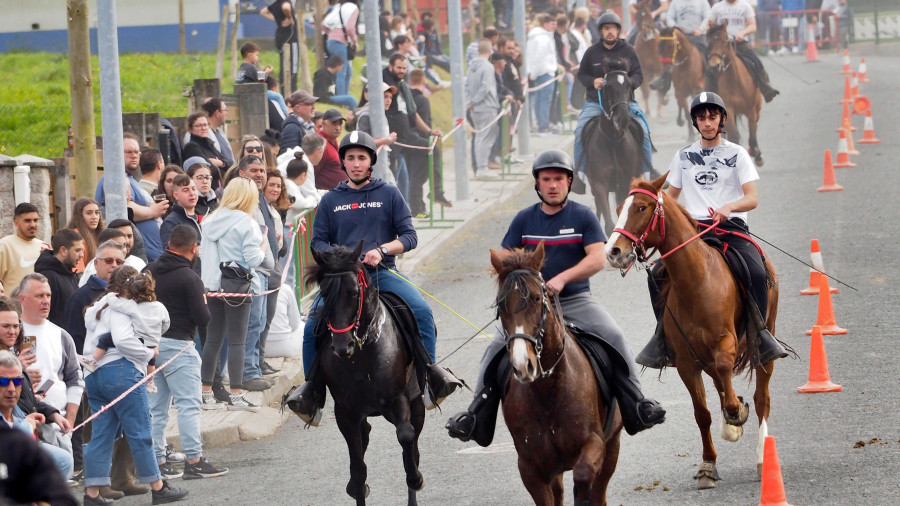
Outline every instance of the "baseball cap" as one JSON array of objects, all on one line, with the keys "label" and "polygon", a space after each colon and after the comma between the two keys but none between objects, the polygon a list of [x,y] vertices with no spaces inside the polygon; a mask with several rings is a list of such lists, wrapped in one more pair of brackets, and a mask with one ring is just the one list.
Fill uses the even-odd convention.
[{"label": "baseball cap", "polygon": [[345,119],[341,113],[341,112],[335,109],[328,109],[323,115],[323,120],[328,121],[344,121]]},{"label": "baseball cap", "polygon": [[313,96],[308,92],[304,90],[298,90],[290,95],[288,102],[293,105],[302,103],[307,104],[312,104],[319,100],[319,97]]},{"label": "baseball cap", "polygon": [[[383,92],[391,91],[390,92],[391,94],[396,95],[398,91],[396,87],[390,85],[382,81],[381,83],[382,91]],[[368,87],[368,83],[364,87],[364,91],[367,91]]]},{"label": "baseball cap", "polygon": [[184,161],[182,167],[185,172],[189,170],[193,165],[197,164],[201,164],[207,167],[211,166],[207,159],[203,157],[199,156],[193,156]]}]

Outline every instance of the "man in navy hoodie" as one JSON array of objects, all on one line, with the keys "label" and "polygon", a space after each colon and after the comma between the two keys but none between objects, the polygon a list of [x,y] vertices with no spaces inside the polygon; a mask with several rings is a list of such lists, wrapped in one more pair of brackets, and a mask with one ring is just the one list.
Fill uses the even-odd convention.
[{"label": "man in navy hoodie", "polygon": [[[410,210],[397,187],[371,177],[372,168],[376,160],[376,144],[370,135],[361,131],[353,131],[342,140],[339,150],[342,167],[348,178],[322,197],[315,220],[311,248],[318,251],[327,251],[338,245],[354,247],[362,240],[365,253],[362,259],[376,287],[399,295],[410,307],[417,321],[421,338],[432,362],[428,366],[428,381],[435,394],[434,404],[439,403],[462,384],[448,372],[434,363],[436,352],[436,329],[431,309],[417,289],[396,276],[395,256],[417,247],[417,234],[412,222]],[[315,337],[316,311],[322,300],[318,297],[314,302],[304,329],[303,354],[306,382],[288,396],[287,405],[302,419],[312,425],[317,425],[324,402],[324,383],[309,375],[316,355]]]}]

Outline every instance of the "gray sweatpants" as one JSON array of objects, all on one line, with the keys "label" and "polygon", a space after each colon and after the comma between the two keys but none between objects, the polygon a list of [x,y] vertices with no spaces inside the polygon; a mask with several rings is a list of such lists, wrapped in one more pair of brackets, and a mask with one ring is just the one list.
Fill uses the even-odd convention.
[{"label": "gray sweatpants", "polygon": [[[619,352],[628,366],[628,374],[629,378],[637,388],[641,390],[641,385],[637,375],[637,369],[633,354],[626,340],[623,332],[610,315],[596,299],[591,296],[590,292],[584,292],[577,294],[560,298],[560,305],[565,320],[588,332],[597,335]],[[496,333],[486,349],[481,362],[476,387],[476,393],[484,387],[484,377],[488,366],[497,354],[503,351],[506,345],[501,334]]]},{"label": "gray sweatpants", "polygon": [[[499,122],[494,122],[490,127],[481,132],[475,134],[473,139],[474,169],[477,174],[487,170],[487,166],[492,148],[499,134]],[[473,109],[469,114],[474,128],[479,129],[484,128],[491,120],[495,118],[499,111],[491,109]]]}]

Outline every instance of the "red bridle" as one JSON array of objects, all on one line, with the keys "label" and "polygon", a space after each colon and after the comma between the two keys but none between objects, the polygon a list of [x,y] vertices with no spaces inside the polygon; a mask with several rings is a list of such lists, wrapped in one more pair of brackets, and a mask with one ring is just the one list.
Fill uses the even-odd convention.
[{"label": "red bridle", "polygon": [[359,326],[363,308],[363,304],[365,295],[364,290],[367,286],[364,273],[360,270],[356,272],[358,280],[359,292],[360,290],[359,299],[359,304],[358,313],[355,321],[345,328],[341,329],[335,329],[329,319],[328,324],[328,328],[334,333],[338,334],[347,332],[352,330],[355,332]]},{"label": "red bridle", "polygon": [[640,188],[635,188],[630,191],[628,196],[640,193],[652,197],[656,202],[656,207],[649,223],[639,238],[630,232],[622,228],[615,228],[614,231],[623,235],[632,241],[638,262],[645,262],[647,258],[651,257],[656,248],[648,253],[645,250],[644,242],[650,233],[659,227],[660,243],[665,239],[665,227],[663,203],[663,198],[661,193],[654,193],[648,190]]}]

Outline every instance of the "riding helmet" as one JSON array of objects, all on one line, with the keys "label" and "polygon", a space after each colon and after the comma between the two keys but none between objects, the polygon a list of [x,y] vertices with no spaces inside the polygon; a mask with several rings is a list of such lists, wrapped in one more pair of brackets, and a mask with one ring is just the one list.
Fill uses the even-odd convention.
[{"label": "riding helmet", "polygon": [[533,177],[537,180],[540,170],[554,168],[564,170],[568,173],[569,177],[574,177],[573,163],[570,156],[562,150],[556,149],[549,149],[538,154],[533,163],[532,170]]},{"label": "riding helmet", "polygon": [[355,130],[344,137],[341,142],[339,148],[339,157],[343,160],[345,152],[349,149],[354,147],[366,149],[369,153],[371,157],[371,165],[374,166],[377,159],[377,148],[374,139],[367,133],[363,131]]},{"label": "riding helmet", "polygon": [[711,106],[718,107],[724,120],[727,115],[727,110],[723,99],[717,94],[713,92],[703,91],[693,98],[690,105],[690,114],[694,128],[697,128],[697,122],[695,116],[695,110],[701,107],[707,108]]},{"label": "riding helmet", "polygon": [[608,24],[616,24],[621,32],[622,27],[622,23],[620,17],[612,11],[608,11],[601,15],[598,21],[597,26],[602,29],[603,25]]}]

